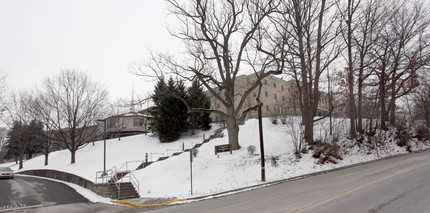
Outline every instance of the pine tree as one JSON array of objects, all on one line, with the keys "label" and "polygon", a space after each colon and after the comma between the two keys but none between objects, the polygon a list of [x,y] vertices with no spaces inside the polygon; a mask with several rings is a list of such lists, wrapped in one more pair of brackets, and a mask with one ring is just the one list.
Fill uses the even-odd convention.
[{"label": "pine tree", "polygon": [[32,120],[29,125],[25,127],[28,128],[29,136],[29,142],[26,149],[27,159],[31,159],[33,156],[33,154],[40,153],[42,153],[44,149],[46,137],[45,139],[43,129],[43,125],[40,121]]},{"label": "pine tree", "polygon": [[157,132],[160,142],[171,142],[176,140],[180,138],[181,133],[188,129],[187,114],[187,110],[186,106],[181,99],[186,99],[186,94],[184,85],[181,83],[176,83],[171,77],[166,85],[164,79],[161,79],[157,82],[153,96],[153,100],[155,105],[154,109],[150,111],[150,112],[154,119],[153,124],[154,131]]},{"label": "pine tree", "polygon": [[[188,89],[188,103],[191,109],[196,108],[210,109],[211,105],[210,104],[210,100],[206,95],[203,90],[198,80],[194,80],[192,84]],[[204,130],[209,130],[210,128],[210,124],[212,121],[210,117],[210,113],[200,112],[192,112],[191,115],[190,122],[192,126],[193,130],[197,128]]]},{"label": "pine tree", "polygon": [[6,146],[8,150],[6,157],[10,159],[10,158],[14,158],[15,160],[19,160],[20,165],[19,168],[23,168],[23,159],[25,154],[27,154],[27,159],[31,158],[34,153],[39,153],[43,150],[44,146],[43,139],[44,141],[43,132],[43,127],[41,123],[37,121],[33,120],[28,125],[18,121],[15,121],[11,130],[8,134],[8,140]]}]

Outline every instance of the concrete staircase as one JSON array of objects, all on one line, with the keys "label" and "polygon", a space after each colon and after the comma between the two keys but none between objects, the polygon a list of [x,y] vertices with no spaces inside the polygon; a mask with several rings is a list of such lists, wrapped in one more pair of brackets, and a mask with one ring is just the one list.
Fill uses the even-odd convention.
[{"label": "concrete staircase", "polygon": [[127,175],[130,171],[118,171],[115,175],[115,177],[112,177],[110,181],[109,179],[109,183],[113,183]]},{"label": "concrete staircase", "polygon": [[[123,182],[125,183],[115,183],[117,184],[111,183],[109,185],[110,189],[114,198],[117,199],[121,200],[122,199],[139,198],[139,195],[132,183],[128,182]],[[119,194],[118,192],[119,190]]]}]

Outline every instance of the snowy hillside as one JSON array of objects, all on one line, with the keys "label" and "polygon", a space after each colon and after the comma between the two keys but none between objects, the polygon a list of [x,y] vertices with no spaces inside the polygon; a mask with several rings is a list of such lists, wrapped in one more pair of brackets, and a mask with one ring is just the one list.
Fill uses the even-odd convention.
[{"label": "snowy hillside", "polygon": [[[257,119],[250,119],[244,125],[240,126],[240,144],[242,148],[231,154],[227,152],[221,153],[218,156],[214,154],[214,146],[228,143],[227,137],[213,139],[199,148],[199,152],[193,162],[193,196],[206,195],[261,183],[260,178],[260,164],[258,123]],[[312,157],[312,153],[304,154],[298,161],[293,152],[293,146],[291,137],[287,132],[287,126],[283,124],[273,124],[270,118],[263,119],[266,163],[266,181],[273,181],[371,160],[378,158],[375,150],[367,150],[361,149],[345,140],[339,143],[343,160],[335,164],[316,164],[317,160]],[[188,152],[153,164],[141,170],[136,170],[134,174],[140,182],[140,197],[175,197],[180,198],[191,197],[190,184],[190,156]],[[107,140],[107,169],[114,167],[120,168],[126,161],[143,161],[146,153],[163,153],[168,149],[172,150],[181,149],[182,143],[187,147],[203,141],[203,134],[207,137],[218,127],[213,127],[209,132],[200,132],[194,136],[186,136],[173,143],[160,143],[156,137],[141,135],[118,139]],[[73,173],[94,182],[97,171],[103,170],[103,141],[99,141],[78,150],[75,164],[70,164],[70,154],[68,150],[59,151],[51,153],[49,159],[49,166],[44,166],[44,156],[40,156],[24,162],[24,170],[41,169],[53,169]],[[381,157],[403,153],[407,153],[406,148],[397,146],[393,140],[389,139],[387,135],[385,146],[377,151]],[[328,124],[320,123],[315,127],[315,138],[325,138]],[[254,155],[250,155],[247,150],[248,145],[255,145],[257,149]],[[338,121],[338,128],[346,127],[342,121]],[[137,168],[138,163],[128,165],[131,169]],[[421,144],[414,149],[429,148]],[[343,134],[345,130],[337,129],[338,134]],[[19,165],[13,165],[12,169],[17,170]],[[224,130],[224,136],[228,131]]]}]

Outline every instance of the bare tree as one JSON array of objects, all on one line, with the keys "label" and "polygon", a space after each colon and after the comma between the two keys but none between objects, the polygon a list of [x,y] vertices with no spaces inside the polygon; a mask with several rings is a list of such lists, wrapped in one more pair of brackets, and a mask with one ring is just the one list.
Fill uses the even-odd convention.
[{"label": "bare tree", "polygon": [[342,35],[346,48],[347,56],[344,57],[347,63],[346,74],[349,94],[348,109],[350,120],[350,137],[356,137],[356,129],[359,133],[363,133],[362,111],[363,105],[363,92],[365,85],[365,80],[370,77],[373,70],[369,68],[372,64],[374,60],[370,53],[375,46],[379,36],[382,24],[383,11],[386,1],[366,0],[349,0],[347,1],[339,1],[337,4],[340,15],[340,19],[342,27]]},{"label": "bare tree", "polygon": [[334,1],[305,0],[305,1],[294,0],[290,1],[283,1],[280,12],[270,19],[277,25],[276,31],[280,38],[277,43],[282,43],[283,51],[282,60],[288,65],[286,73],[295,79],[298,89],[298,99],[300,104],[302,117],[302,123],[305,127],[304,132],[305,139],[308,144],[313,145],[313,129],[314,119],[317,113],[320,96],[320,79],[322,74],[339,55],[341,48],[338,44],[337,40],[339,33],[339,29],[335,20],[334,5]]},{"label": "bare tree", "polygon": [[377,47],[373,53],[377,63],[374,70],[379,80],[380,93],[381,123],[381,129],[387,129],[386,122],[388,119],[393,126],[395,123],[395,117],[396,103],[397,99],[407,94],[417,86],[417,71],[429,64],[430,48],[429,44],[430,38],[427,30],[430,24],[430,20],[428,17],[428,5],[423,1],[412,2],[408,1],[390,1],[390,3],[385,9],[386,13],[384,15],[385,21],[379,38],[377,43]]},{"label": "bare tree", "polygon": [[22,169],[23,167],[24,156],[28,146],[31,141],[30,140],[31,134],[30,136],[29,128],[26,128],[34,118],[31,113],[30,107],[31,101],[32,103],[33,98],[31,94],[27,92],[22,92],[17,95],[16,94],[12,95],[12,100],[13,104],[8,110],[10,117],[11,125],[17,130],[8,133],[15,135],[8,135],[15,140],[12,142],[16,144],[12,145],[16,148],[16,152],[19,162],[19,169]]},{"label": "bare tree", "polygon": [[361,0],[347,0],[345,6],[340,4],[346,2],[338,2],[337,5],[339,9],[342,27],[341,33],[343,38],[346,45],[347,55],[346,60],[348,65],[346,69],[349,94],[349,100],[348,107],[350,122],[350,135],[353,139],[357,136],[356,131],[356,124],[355,126],[356,118],[356,112],[354,90],[354,70],[355,72],[354,65],[355,59],[353,49],[354,46],[353,41],[353,32],[355,27],[356,21],[357,12],[361,2]]},{"label": "bare tree", "polygon": [[373,63],[373,59],[370,53],[373,47],[374,47],[379,35],[379,31],[383,14],[382,12],[383,6],[383,1],[373,0],[366,0],[359,9],[359,16],[356,21],[357,23],[355,31],[353,35],[353,43],[355,46],[356,68],[358,72],[356,70],[357,82],[357,129],[359,133],[363,133],[363,100],[364,96],[363,94],[366,86],[365,82],[372,74],[372,70],[370,67]]},{"label": "bare tree", "polygon": [[33,116],[39,121],[43,123],[45,128],[45,139],[44,150],[45,160],[44,165],[48,165],[49,163],[49,157],[50,149],[52,144],[55,140],[59,140],[55,137],[54,130],[54,125],[53,120],[49,117],[52,115],[53,117],[54,111],[55,109],[51,107],[49,103],[44,101],[44,96],[41,94],[37,94],[33,100],[30,108],[32,116]]},{"label": "bare tree", "polygon": [[412,95],[412,99],[415,105],[416,110],[416,114],[418,114],[417,118],[419,117],[420,119],[424,118],[427,128],[430,128],[430,77],[429,70],[428,68],[422,71],[421,77],[420,86],[418,87],[416,92]]},{"label": "bare tree", "polygon": [[4,118],[3,115],[4,113],[7,109],[6,91],[6,87],[5,82],[6,76],[1,73],[1,69],[0,72],[0,122],[4,122]]},{"label": "bare tree", "polygon": [[[185,53],[180,55],[182,60],[165,54],[153,55],[151,62],[147,64],[152,74],[142,69],[137,69],[136,74],[144,76],[151,76],[155,75],[159,78],[166,74],[173,74],[183,80],[192,81],[197,78],[211,95],[217,99],[226,109],[226,111],[203,109],[197,110],[216,113],[222,117],[226,122],[228,132],[229,142],[234,150],[240,149],[238,137],[239,124],[244,121],[248,112],[257,107],[257,105],[247,109],[242,109],[247,97],[259,84],[264,77],[273,74],[280,74],[282,70],[282,64],[273,57],[273,48],[279,48],[275,46],[266,46],[263,41],[267,36],[268,15],[274,12],[279,4],[279,0],[225,0],[221,1],[211,0],[168,0],[171,12],[179,19],[180,27],[177,32],[171,34],[184,42],[186,49]],[[246,91],[238,93],[235,89],[235,83],[238,77],[248,67],[245,65],[250,65],[249,72],[255,71],[256,81],[250,84]]]},{"label": "bare tree", "polygon": [[58,140],[62,141],[64,146],[71,152],[71,163],[76,163],[76,151],[88,142],[92,141],[97,135],[97,129],[94,127],[95,121],[101,117],[106,106],[107,90],[95,82],[90,81],[89,77],[84,73],[74,70],[63,70],[61,74],[52,78],[47,78],[44,83],[44,88],[40,92],[40,96],[39,100],[42,104],[46,104],[45,110],[41,111],[43,120],[50,124],[53,136]]}]

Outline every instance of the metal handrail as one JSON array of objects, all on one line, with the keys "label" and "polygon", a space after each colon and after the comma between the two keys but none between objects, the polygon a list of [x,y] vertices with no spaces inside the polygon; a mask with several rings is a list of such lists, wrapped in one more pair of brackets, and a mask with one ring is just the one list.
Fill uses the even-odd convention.
[{"label": "metal handrail", "polygon": [[113,174],[116,174],[117,168],[116,170],[116,166],[115,166],[110,169],[105,171],[97,171],[96,174],[96,183],[98,183],[98,180],[101,179],[101,183],[106,183],[112,178]]},{"label": "metal handrail", "polygon": [[121,188],[120,184],[116,183],[118,182],[117,175],[117,170],[116,166],[115,166],[110,169],[105,171],[97,171],[96,174],[96,184],[100,178],[102,180],[101,183],[113,183],[118,190],[118,199],[120,196],[120,188]]},{"label": "metal handrail", "polygon": [[[129,164],[134,163],[138,163],[138,165],[139,165],[145,161],[143,160],[137,160],[133,161],[128,161],[123,164],[117,171],[121,171],[124,167],[125,165],[125,170],[123,171],[132,171],[136,169],[129,169]],[[137,169],[137,166],[136,167]]]},{"label": "metal handrail", "polygon": [[128,174],[121,178],[118,182],[124,183],[128,178],[128,182],[132,183],[132,185],[137,189],[138,195],[139,193],[140,187],[140,183],[132,171],[131,170]]}]

